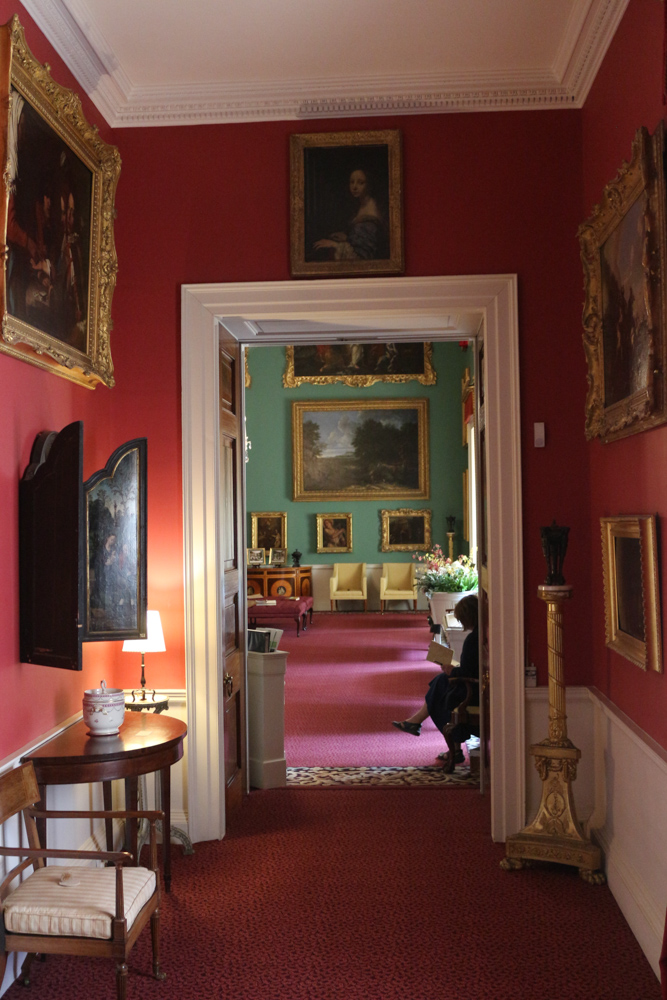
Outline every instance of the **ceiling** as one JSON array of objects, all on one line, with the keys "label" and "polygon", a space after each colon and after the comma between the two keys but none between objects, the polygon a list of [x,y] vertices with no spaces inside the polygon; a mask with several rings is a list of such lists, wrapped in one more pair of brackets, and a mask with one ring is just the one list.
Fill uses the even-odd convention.
[{"label": "ceiling", "polygon": [[352,117],[357,116],[581,107],[629,0],[186,0],[22,0],[25,7],[112,127]]}]

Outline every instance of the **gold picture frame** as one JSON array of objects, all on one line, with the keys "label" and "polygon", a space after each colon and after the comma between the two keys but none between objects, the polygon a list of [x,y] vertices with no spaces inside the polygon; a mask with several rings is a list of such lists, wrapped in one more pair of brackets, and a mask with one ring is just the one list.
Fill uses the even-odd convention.
[{"label": "gold picture frame", "polygon": [[578,231],[585,282],[586,299],[583,314],[583,339],[588,368],[585,433],[588,440],[598,437],[607,442],[657,426],[667,420],[665,384],[665,183],[663,167],[664,130],[662,122],[651,137],[646,128],[640,128],[633,139],[631,161],[623,163],[615,179],[605,187],[601,201]]},{"label": "gold picture frame", "polygon": [[271,548],[269,552],[268,565],[276,567],[283,567],[286,565],[287,557],[287,549],[283,547],[279,548]]},{"label": "gold picture frame", "polygon": [[367,387],[378,382],[387,382],[397,384],[415,380],[424,385],[435,385],[437,380],[436,373],[432,362],[433,348],[431,343],[405,343],[364,344],[346,343],[286,346],[286,368],[283,378],[284,388],[294,388],[303,384],[326,385],[339,383],[354,387]]},{"label": "gold picture frame", "polygon": [[643,669],[662,673],[661,627],[656,516],[652,515],[620,515],[600,518],[602,538],[605,607],[606,645]]},{"label": "gold picture frame", "polygon": [[255,547],[251,547],[246,549],[247,561],[247,567],[254,567],[265,565],[266,555],[264,548]]},{"label": "gold picture frame", "polygon": [[316,501],[416,499],[428,499],[430,495],[428,398],[398,398],[394,399],[292,401],[293,499],[297,501]]},{"label": "gold picture frame", "polygon": [[352,518],[351,513],[323,513],[316,515],[317,537],[317,553],[340,553],[353,551]]},{"label": "gold picture frame", "polygon": [[401,508],[396,510],[384,509],[380,511],[381,525],[381,552],[408,552],[421,551],[428,552],[431,548],[431,526],[432,512],[429,508],[419,510],[408,508]]},{"label": "gold picture frame", "polygon": [[398,275],[404,272],[402,204],[402,139],[398,130],[297,134],[290,136],[290,261],[292,277],[375,275]]},{"label": "gold picture frame", "polygon": [[22,27],[16,15],[0,29],[0,152],[3,168],[0,228],[4,266],[0,271],[0,297],[2,312],[0,351],[92,389],[101,382],[112,388],[114,379],[110,348],[111,306],[117,270],[113,228],[115,195],[120,169],[119,149],[102,141],[96,128],[86,122],[78,95],[53,81],[48,65],[41,65],[28,48]]},{"label": "gold picture frame", "polygon": [[274,548],[287,548],[287,512],[251,512],[251,543],[253,547],[265,549],[269,551]]}]

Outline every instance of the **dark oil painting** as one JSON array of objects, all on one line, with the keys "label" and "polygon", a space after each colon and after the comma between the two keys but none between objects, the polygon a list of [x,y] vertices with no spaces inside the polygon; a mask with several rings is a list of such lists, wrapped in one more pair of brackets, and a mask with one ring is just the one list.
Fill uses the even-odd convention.
[{"label": "dark oil painting", "polygon": [[304,258],[306,262],[337,260],[384,260],[390,257],[389,232],[389,148],[387,144],[362,145],[311,146],[304,148]]},{"label": "dark oil painting", "polygon": [[615,554],[618,621],[618,629],[641,641],[645,641],[646,635],[644,616],[644,599],[643,588],[641,542],[639,538],[620,536],[615,536],[614,541],[614,550]]},{"label": "dark oil painting", "polygon": [[90,263],[90,245],[93,181],[93,173],[23,96],[13,89],[9,131],[9,194],[7,232],[7,311],[12,316],[82,352],[87,352]]},{"label": "dark oil painting", "polygon": [[393,546],[398,545],[421,546],[425,541],[425,522],[424,515],[408,515],[400,514],[394,515],[390,514],[388,521],[389,544]]},{"label": "dark oil painting", "polygon": [[145,481],[142,487],[142,479],[145,475],[145,463],[141,462],[142,447],[136,443],[134,447],[128,447],[117,461],[98,473],[85,484],[88,535],[87,638],[134,638],[145,619],[145,572],[141,569],[145,554]]},{"label": "dark oil painting", "polygon": [[373,375],[424,375],[426,370],[425,357],[425,344],[419,342],[385,343],[363,344],[351,343],[311,345],[294,345],[294,377],[299,378],[322,376]]},{"label": "dark oil painting", "polygon": [[628,211],[622,220],[600,249],[603,316],[604,382],[604,406],[608,407],[643,389],[649,384],[652,361],[652,340],[646,294],[645,253],[647,238],[644,203],[641,196]]}]

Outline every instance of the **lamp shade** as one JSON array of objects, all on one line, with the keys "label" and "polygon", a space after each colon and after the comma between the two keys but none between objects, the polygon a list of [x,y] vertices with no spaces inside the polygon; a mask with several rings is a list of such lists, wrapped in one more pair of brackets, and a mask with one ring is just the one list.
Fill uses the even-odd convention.
[{"label": "lamp shade", "polygon": [[146,623],[147,627],[147,635],[145,639],[129,640],[125,640],[123,644],[122,651],[131,651],[144,653],[149,652],[162,652],[166,650],[159,611],[148,610]]}]

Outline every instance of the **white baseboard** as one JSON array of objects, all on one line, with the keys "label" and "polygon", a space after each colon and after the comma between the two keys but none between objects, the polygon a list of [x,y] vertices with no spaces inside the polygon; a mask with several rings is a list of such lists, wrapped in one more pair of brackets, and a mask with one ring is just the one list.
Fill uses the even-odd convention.
[{"label": "white baseboard", "polygon": [[[568,736],[582,752],[573,791],[578,817],[586,831],[602,848],[609,888],[658,979],[667,897],[667,854],[664,849],[664,832],[667,827],[667,752],[639,728],[599,691],[591,688],[567,688]],[[526,689],[526,725],[527,747],[547,736],[548,688]],[[533,818],[540,801],[541,783],[535,771],[531,756],[527,753],[527,822]]]}]

